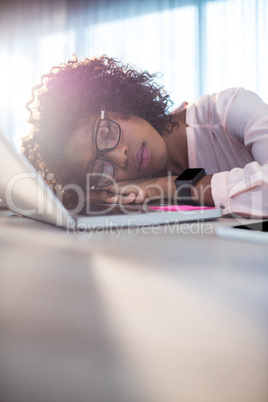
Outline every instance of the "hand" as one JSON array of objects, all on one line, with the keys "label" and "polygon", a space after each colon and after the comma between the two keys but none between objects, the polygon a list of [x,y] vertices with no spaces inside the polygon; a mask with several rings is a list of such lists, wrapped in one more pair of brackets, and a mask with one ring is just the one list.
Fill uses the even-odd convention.
[{"label": "hand", "polygon": [[90,190],[89,197],[89,202],[95,204],[101,202],[105,202],[111,204],[117,203],[118,201],[118,196],[117,196],[111,192],[102,189],[98,190],[99,189],[93,189],[95,190]]},{"label": "hand", "polygon": [[161,199],[173,199],[176,192],[176,188],[174,182],[176,176],[166,176],[150,179],[142,179],[134,180],[131,182],[127,181],[123,181],[112,184],[103,190],[95,190],[90,193],[91,200],[98,200],[110,203],[128,204],[132,203],[139,204],[152,200]]}]

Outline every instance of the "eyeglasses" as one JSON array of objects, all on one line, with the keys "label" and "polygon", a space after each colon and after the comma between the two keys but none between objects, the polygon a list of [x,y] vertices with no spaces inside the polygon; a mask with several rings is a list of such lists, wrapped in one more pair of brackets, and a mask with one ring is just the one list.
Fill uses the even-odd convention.
[{"label": "eyeglasses", "polygon": [[[105,118],[105,111],[106,110],[102,109],[100,118],[98,122],[95,137],[95,142],[97,153],[106,152],[110,151],[116,148],[120,142],[121,134],[121,129],[119,124],[109,119]],[[104,187],[109,186],[112,182],[115,175],[115,169],[112,163],[103,157],[97,156],[93,162],[91,169],[90,176],[90,188],[94,189],[97,187]]]}]

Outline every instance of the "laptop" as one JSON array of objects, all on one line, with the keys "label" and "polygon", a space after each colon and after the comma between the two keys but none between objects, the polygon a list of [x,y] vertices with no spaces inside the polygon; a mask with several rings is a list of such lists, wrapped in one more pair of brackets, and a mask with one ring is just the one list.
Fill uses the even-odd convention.
[{"label": "laptop", "polygon": [[80,227],[89,230],[119,227],[121,228],[187,222],[209,220],[216,219],[222,216],[222,210],[215,208],[166,205],[151,205],[151,203],[142,205],[113,205],[107,204],[89,205],[85,214],[78,213],[75,210],[71,211],[67,210],[49,187],[38,173],[25,155],[18,153],[15,148],[4,135],[0,133],[0,198],[11,211],[17,214],[68,229],[76,229]]}]

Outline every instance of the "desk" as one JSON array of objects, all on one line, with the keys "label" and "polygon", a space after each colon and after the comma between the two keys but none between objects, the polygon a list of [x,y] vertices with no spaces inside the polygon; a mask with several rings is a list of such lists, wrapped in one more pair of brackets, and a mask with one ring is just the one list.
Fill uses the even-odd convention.
[{"label": "desk", "polygon": [[218,221],[153,227],[142,230],[137,228],[106,232],[68,233],[64,230],[12,214],[7,211],[0,211],[0,388],[1,402],[129,402],[268,402],[268,247],[263,245],[229,241],[217,238],[214,234],[216,226],[234,223],[231,219],[223,218]]}]

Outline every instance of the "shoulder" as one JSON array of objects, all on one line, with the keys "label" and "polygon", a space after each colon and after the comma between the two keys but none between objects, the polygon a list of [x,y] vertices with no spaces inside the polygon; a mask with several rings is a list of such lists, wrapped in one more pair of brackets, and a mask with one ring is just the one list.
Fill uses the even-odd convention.
[{"label": "shoulder", "polygon": [[200,98],[196,101],[197,106],[202,107],[207,106],[205,107],[209,108],[221,111],[224,110],[230,106],[230,105],[237,96],[245,91],[244,88],[238,87],[234,87],[236,88],[230,88],[217,92],[213,92],[215,93],[205,95]]},{"label": "shoulder", "polygon": [[241,120],[241,116],[252,116],[260,110],[267,114],[268,109],[268,105],[254,92],[241,87],[235,87],[204,95],[194,102],[190,103],[186,108],[186,121],[187,125],[200,124],[211,124],[209,125],[221,124],[225,126],[228,120]]},{"label": "shoulder", "polygon": [[237,95],[243,88],[230,88],[223,91],[213,93],[204,95],[200,97],[197,101],[190,103],[187,108],[187,112],[186,119],[189,124],[193,123],[206,124],[204,123],[217,124],[221,120],[222,120],[228,108],[233,100]]},{"label": "shoulder", "polygon": [[240,111],[251,109],[251,112],[257,110],[261,107],[266,106],[260,97],[255,93],[242,87],[234,87],[210,94],[203,95],[199,99],[188,106],[187,110],[187,114],[191,115],[195,114],[199,121],[202,120],[211,121],[212,123],[220,120],[225,121],[228,114],[230,113],[236,113]]},{"label": "shoulder", "polygon": [[206,95],[200,98],[201,102],[206,99],[209,106],[221,112],[226,111],[230,108],[242,109],[246,108],[255,109],[257,110],[260,107],[267,106],[260,97],[259,95],[252,91],[246,89],[242,87],[237,87],[235,88],[231,88],[215,93],[211,95]]}]

